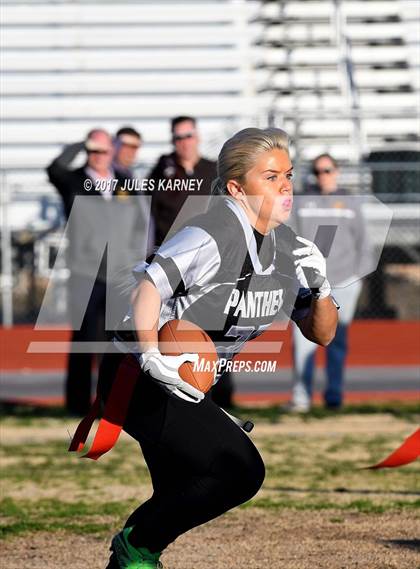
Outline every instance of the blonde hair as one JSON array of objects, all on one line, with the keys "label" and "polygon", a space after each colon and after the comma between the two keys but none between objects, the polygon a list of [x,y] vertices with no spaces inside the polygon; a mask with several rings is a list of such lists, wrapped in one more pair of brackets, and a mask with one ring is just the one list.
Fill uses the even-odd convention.
[{"label": "blonde hair", "polygon": [[268,128],[264,129],[254,128],[247,128],[238,132],[225,142],[218,156],[217,169],[218,177],[213,181],[212,188],[212,193],[218,195],[229,194],[226,185],[228,181],[233,179],[242,184],[245,180],[245,175],[253,166],[257,158],[261,153],[275,149],[285,150],[289,154],[289,138],[286,132],[277,128]]}]

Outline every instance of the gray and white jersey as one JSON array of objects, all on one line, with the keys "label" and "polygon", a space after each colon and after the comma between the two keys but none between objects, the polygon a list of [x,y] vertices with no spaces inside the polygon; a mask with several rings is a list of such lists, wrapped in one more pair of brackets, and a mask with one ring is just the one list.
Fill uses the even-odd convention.
[{"label": "gray and white jersey", "polygon": [[147,278],[157,287],[162,300],[159,324],[159,329],[168,321],[174,319],[184,319],[196,324],[206,331],[215,343],[219,356],[230,358],[240,351],[245,342],[260,335],[277,317],[281,310],[295,321],[308,315],[311,301],[311,293],[297,277],[292,252],[299,244],[294,233],[289,227],[282,225],[266,235],[259,234],[250,224],[247,217],[235,200],[228,198],[222,198],[205,213],[192,219],[170,239],[162,245],[154,256],[134,269],[136,281]]}]

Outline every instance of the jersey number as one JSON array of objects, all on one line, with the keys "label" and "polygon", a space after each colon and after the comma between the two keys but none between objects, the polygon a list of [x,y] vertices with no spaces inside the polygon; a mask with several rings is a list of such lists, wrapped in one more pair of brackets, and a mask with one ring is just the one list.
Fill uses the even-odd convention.
[{"label": "jersey number", "polygon": [[258,328],[251,326],[242,326],[232,325],[226,333],[225,336],[228,337],[232,337],[236,339],[234,345],[227,347],[222,347],[225,353],[233,352],[238,352],[241,347],[248,341],[258,336],[266,329],[271,325],[269,324],[259,325]]}]

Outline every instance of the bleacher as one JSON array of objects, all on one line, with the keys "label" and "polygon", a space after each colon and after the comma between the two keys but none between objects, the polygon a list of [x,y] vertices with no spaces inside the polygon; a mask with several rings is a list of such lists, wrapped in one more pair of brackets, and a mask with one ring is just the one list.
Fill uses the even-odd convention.
[{"label": "bleacher", "polygon": [[387,147],[418,148],[419,135],[420,59],[420,3],[406,0],[346,0],[342,3],[331,0],[279,0],[262,2],[257,21],[263,26],[258,41],[257,71],[263,107],[270,108],[273,116],[284,123],[289,131],[299,139],[299,154],[302,159],[309,158],[318,152],[329,151],[342,160],[354,161],[372,149]]},{"label": "bleacher", "polygon": [[283,0],[270,1],[222,0],[176,0],[102,1],[4,0],[1,10],[2,30],[1,39],[3,78],[1,84],[2,104],[1,161],[2,175],[15,192],[52,191],[46,181],[44,168],[66,143],[81,140],[89,129],[100,125],[112,132],[125,123],[133,124],[142,132],[145,142],[139,158],[144,172],[161,153],[169,150],[168,120],[172,115],[188,113],[199,117],[204,154],[214,157],[226,135],[247,124],[265,125],[270,115],[294,137],[300,159],[308,159],[318,152],[329,150],[341,159],[353,162],[369,150],[395,145],[413,148],[419,141],[418,105],[420,94],[420,3],[410,0]]},{"label": "bleacher", "polygon": [[44,168],[60,151],[63,144],[81,140],[92,127],[101,126],[113,132],[123,124],[133,124],[145,137],[140,159],[144,171],[163,153],[169,150],[169,118],[178,114],[190,114],[198,116],[203,143],[203,153],[214,157],[227,132],[252,113],[253,90],[247,54],[252,38],[248,23],[254,16],[257,3],[238,0],[194,1],[190,0],[122,2],[59,2],[44,0],[5,1],[2,6],[2,30],[1,37],[3,78],[1,88],[3,101],[1,112],[3,122],[1,158],[2,172],[14,192],[49,191]]}]

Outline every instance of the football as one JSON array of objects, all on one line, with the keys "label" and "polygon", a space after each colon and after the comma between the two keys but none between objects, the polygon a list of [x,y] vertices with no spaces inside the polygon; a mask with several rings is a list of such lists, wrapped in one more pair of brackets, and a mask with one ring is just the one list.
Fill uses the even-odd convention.
[{"label": "football", "polygon": [[183,380],[205,393],[212,387],[218,362],[218,358],[215,346],[209,335],[198,326],[186,320],[171,320],[164,325],[159,332],[159,349],[162,354],[167,355],[178,355],[186,353],[199,353],[199,359],[197,363],[190,362],[186,362],[181,365],[179,369],[179,374]]}]

